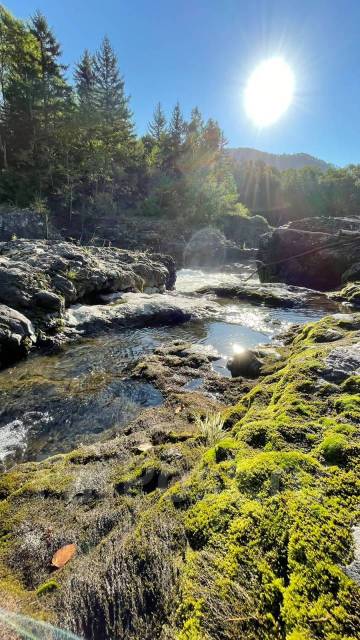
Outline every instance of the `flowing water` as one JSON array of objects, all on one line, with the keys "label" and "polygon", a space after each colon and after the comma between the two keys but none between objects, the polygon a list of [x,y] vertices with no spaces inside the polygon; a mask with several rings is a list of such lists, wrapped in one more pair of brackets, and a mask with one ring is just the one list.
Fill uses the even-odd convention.
[{"label": "flowing water", "polygon": [[[289,309],[271,309],[246,302],[221,301],[221,318],[199,322],[191,322],[178,326],[111,331],[66,346],[60,353],[48,355],[34,353],[27,360],[0,372],[0,461],[8,465],[14,460],[38,460],[92,441],[107,429],[120,430],[145,407],[160,405],[164,401],[161,393],[150,384],[134,381],[129,378],[129,367],[145,354],[151,352],[158,346],[176,339],[182,339],[214,348],[220,357],[212,366],[221,375],[227,375],[226,362],[239,345],[247,347],[268,343],[276,339],[279,333],[293,324],[316,320],[335,309],[325,301],[310,308],[306,306]],[[254,265],[244,265],[234,273],[214,273],[197,270],[183,270],[178,273],[177,292],[193,296],[199,287],[224,281],[236,284],[250,273]]]}]

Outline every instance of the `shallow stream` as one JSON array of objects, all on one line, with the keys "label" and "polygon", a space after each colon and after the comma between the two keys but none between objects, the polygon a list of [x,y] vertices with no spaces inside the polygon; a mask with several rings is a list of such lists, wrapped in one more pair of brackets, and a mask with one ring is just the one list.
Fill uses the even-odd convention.
[{"label": "shallow stream", "polygon": [[[160,392],[150,384],[129,380],[128,368],[143,355],[152,352],[158,345],[181,339],[213,348],[220,354],[213,367],[221,375],[227,375],[226,362],[239,345],[247,347],[268,343],[277,339],[280,333],[294,323],[303,323],[321,318],[325,314],[333,312],[337,309],[325,299],[310,308],[306,305],[290,309],[269,308],[245,302],[221,300],[222,314],[220,319],[186,323],[181,325],[111,331],[67,345],[60,353],[49,355],[34,353],[27,360],[0,372],[0,461],[8,465],[14,460],[36,460],[68,450],[93,440],[106,430],[120,430],[144,408],[161,404],[164,400]],[[201,286],[223,282],[238,283],[251,272],[253,265],[244,265],[233,273],[218,273],[195,270],[183,270],[178,273],[177,292],[193,296]]]}]

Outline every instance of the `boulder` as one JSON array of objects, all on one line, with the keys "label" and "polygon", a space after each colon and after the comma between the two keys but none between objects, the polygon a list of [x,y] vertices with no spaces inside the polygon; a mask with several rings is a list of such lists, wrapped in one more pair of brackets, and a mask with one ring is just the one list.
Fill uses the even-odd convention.
[{"label": "boulder", "polygon": [[31,347],[35,342],[36,338],[32,324],[25,316],[13,309],[0,303],[0,366],[8,365],[25,356],[26,356]]},{"label": "boulder", "polygon": [[227,367],[231,373],[232,377],[240,377],[240,376],[253,379],[258,377],[260,374],[262,363],[252,350],[245,350],[240,353],[235,354],[227,363]]},{"label": "boulder", "polygon": [[[258,272],[261,282],[283,282],[287,284],[301,286],[324,291],[335,289],[341,285],[343,276],[350,267],[360,260],[360,221],[359,230],[353,229],[338,230],[339,221],[334,228],[334,219],[328,218],[328,228],[323,219],[321,229],[327,228],[327,232],[299,228],[295,228],[295,224],[305,227],[305,221],[294,223],[285,227],[281,227],[261,237],[259,248]],[[315,219],[313,229],[320,228]],[[310,220],[309,225],[314,222]],[[356,223],[352,222],[354,228]]]}]

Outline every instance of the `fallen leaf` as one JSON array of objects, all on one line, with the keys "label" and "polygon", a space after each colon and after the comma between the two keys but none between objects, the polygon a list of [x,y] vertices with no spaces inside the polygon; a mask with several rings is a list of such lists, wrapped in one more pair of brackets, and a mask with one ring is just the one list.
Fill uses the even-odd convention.
[{"label": "fallen leaf", "polygon": [[62,547],[54,554],[51,562],[52,566],[58,568],[62,568],[68,561],[72,559],[75,554],[77,549],[75,544],[69,544]]},{"label": "fallen leaf", "polygon": [[181,409],[181,406],[180,406],[176,407],[176,408],[174,412],[176,414],[180,413]]}]

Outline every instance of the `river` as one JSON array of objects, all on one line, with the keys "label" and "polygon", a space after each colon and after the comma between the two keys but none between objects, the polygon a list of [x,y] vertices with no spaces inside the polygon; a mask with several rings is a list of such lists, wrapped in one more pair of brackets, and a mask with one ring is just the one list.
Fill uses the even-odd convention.
[{"label": "river", "polygon": [[[107,331],[65,346],[60,353],[48,355],[34,352],[28,359],[0,372],[0,461],[7,466],[19,460],[39,460],[92,441],[108,430],[119,431],[144,408],[160,405],[164,400],[160,392],[150,384],[129,379],[129,369],[141,356],[152,351],[158,346],[179,338],[215,349],[220,358],[212,365],[219,375],[230,376],[226,366],[227,360],[239,346],[246,347],[277,341],[280,333],[295,323],[299,324],[316,320],[336,309],[323,298],[323,302],[289,309],[269,308],[246,302],[221,301],[222,317],[199,322],[189,322],[182,325]],[[236,284],[252,273],[253,265],[245,264],[234,273],[214,272],[185,269],[178,272],[176,291],[181,295],[194,296],[198,287],[225,281]]]}]

